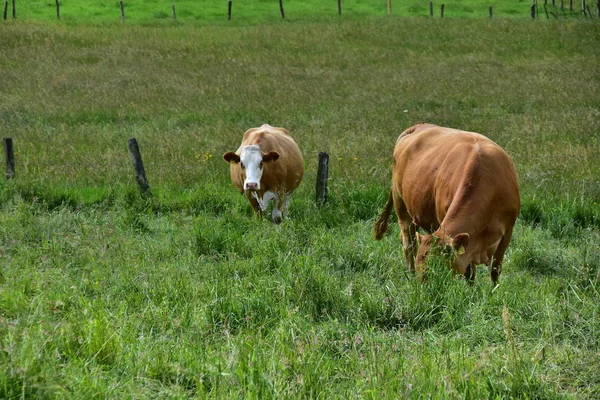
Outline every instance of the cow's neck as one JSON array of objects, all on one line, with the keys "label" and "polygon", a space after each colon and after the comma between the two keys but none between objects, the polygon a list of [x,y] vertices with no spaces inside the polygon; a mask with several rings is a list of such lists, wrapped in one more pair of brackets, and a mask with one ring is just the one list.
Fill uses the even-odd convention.
[{"label": "cow's neck", "polygon": [[463,182],[460,189],[455,194],[454,198],[446,214],[441,222],[439,230],[446,235],[454,236],[461,233],[467,233],[472,236],[476,236],[485,229],[489,222],[486,213],[490,211],[491,204],[491,200],[486,192],[479,191],[472,185]]},{"label": "cow's neck", "polygon": [[[504,232],[490,230],[489,221],[485,216],[467,212],[463,212],[450,215],[446,217],[435,235],[441,238],[456,237],[456,235],[463,233],[468,233],[470,238],[466,251],[462,258],[471,262],[488,264]],[[465,210],[472,210],[475,208],[465,206]]]}]

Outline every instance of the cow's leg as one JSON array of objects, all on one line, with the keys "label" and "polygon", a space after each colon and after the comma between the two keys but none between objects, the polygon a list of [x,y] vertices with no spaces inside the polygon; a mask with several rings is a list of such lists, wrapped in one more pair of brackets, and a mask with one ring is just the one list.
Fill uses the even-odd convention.
[{"label": "cow's leg", "polygon": [[259,203],[256,193],[252,192],[253,193],[247,192],[246,197],[253,209],[256,215],[259,219],[262,219],[263,215],[263,211]]},{"label": "cow's leg", "polygon": [[407,265],[410,271],[415,271],[415,263],[417,246],[416,237],[416,226],[411,222],[413,221],[407,222],[403,221],[401,224],[403,247],[403,249]]},{"label": "cow's leg", "polygon": [[466,269],[464,273],[464,275],[470,285],[473,285],[475,280],[476,274],[476,265],[472,263],[471,263],[469,264],[468,264]]},{"label": "cow's leg", "polygon": [[283,216],[283,212],[285,208],[286,204],[285,205],[286,201],[285,196],[283,196],[279,193],[274,196],[274,206],[272,212],[272,218],[274,223],[279,224],[281,223]]},{"label": "cow's leg", "polygon": [[286,193],[283,197],[283,202],[282,211],[283,217],[286,217],[288,214],[289,206],[291,198],[291,193]]},{"label": "cow's leg", "polygon": [[415,271],[415,259],[417,247],[416,234],[416,226],[412,221],[412,219],[408,213],[404,201],[394,193],[394,206],[401,232],[401,239],[407,268],[411,271]]},{"label": "cow's leg", "polygon": [[[275,199],[277,203],[277,195],[273,192],[267,191],[262,194],[261,198],[257,192],[253,192],[249,195],[247,197],[257,214],[261,217],[268,207],[271,200]],[[275,219],[277,204],[273,211],[273,221],[277,223],[281,222],[279,217],[279,222]]]},{"label": "cow's leg", "polygon": [[507,249],[511,239],[512,233],[513,228],[511,227],[505,233],[500,242],[493,257],[493,261],[490,269],[490,273],[493,285],[495,288],[498,284],[498,280],[502,270],[502,263],[506,249]]}]

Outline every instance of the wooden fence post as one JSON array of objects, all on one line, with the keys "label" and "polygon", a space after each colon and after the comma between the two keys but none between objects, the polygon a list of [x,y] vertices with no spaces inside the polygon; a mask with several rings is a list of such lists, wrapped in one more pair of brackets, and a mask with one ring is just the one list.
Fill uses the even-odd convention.
[{"label": "wooden fence post", "polygon": [[431,0],[429,3],[429,13],[430,17],[433,17],[433,3]]},{"label": "wooden fence post", "polygon": [[227,17],[228,15],[228,20],[231,20],[232,8],[232,0],[229,0],[228,3],[228,10]]},{"label": "wooden fence post", "polygon": [[135,171],[136,176],[136,180],[142,195],[150,194],[149,189],[149,184],[146,175],[142,159],[137,141],[135,138],[129,138],[128,145],[129,151]]},{"label": "wooden fence post", "polygon": [[6,170],[6,179],[9,180],[14,178],[15,172],[15,163],[13,145],[13,138],[4,138],[3,141],[5,158]]},{"label": "wooden fence post", "polygon": [[5,21],[7,19],[8,5],[8,0],[5,0],[4,9],[3,17]]},{"label": "wooden fence post", "polygon": [[285,15],[284,11],[283,0],[279,0],[279,4],[280,12],[282,19],[285,19]]},{"label": "wooden fence post", "polygon": [[441,12],[440,17],[443,18],[444,16],[444,11],[445,5],[443,4],[441,4],[441,9],[440,14]]},{"label": "wooden fence post", "polygon": [[549,19],[549,14],[547,9],[547,5],[545,3],[544,5],[544,9],[547,19]]},{"label": "wooden fence post", "polygon": [[492,6],[489,6],[489,16],[491,20],[493,16],[493,11]]},{"label": "wooden fence post", "polygon": [[16,0],[12,0],[12,15],[13,19],[16,19],[17,18],[16,9]]},{"label": "wooden fence post", "polygon": [[318,205],[324,204],[327,200],[327,191],[328,169],[328,165],[329,157],[328,153],[323,152],[319,152],[318,159],[318,167],[316,187],[316,201]]},{"label": "wooden fence post", "polygon": [[341,15],[342,15],[342,13],[341,0],[337,0],[338,8],[338,14]]},{"label": "wooden fence post", "polygon": [[572,14],[573,10],[573,0],[569,0],[569,10]]},{"label": "wooden fence post", "polygon": [[124,20],[125,20],[125,16],[124,5],[123,0],[120,0],[119,3],[120,3],[121,19]]},{"label": "wooden fence post", "polygon": [[176,10],[175,4],[172,4],[172,13],[174,21],[177,21]]},{"label": "wooden fence post", "polygon": [[60,20],[60,5],[59,0],[56,0],[56,7],[57,19]]},{"label": "wooden fence post", "polygon": [[582,3],[582,15],[585,16],[586,16],[586,4],[585,0],[582,0],[581,5]]},{"label": "wooden fence post", "polygon": [[392,13],[392,5],[391,0],[387,0],[387,14],[389,17]]},{"label": "wooden fence post", "polygon": [[530,10],[530,14],[532,19],[535,19],[536,17],[536,15],[535,4],[532,4]]}]

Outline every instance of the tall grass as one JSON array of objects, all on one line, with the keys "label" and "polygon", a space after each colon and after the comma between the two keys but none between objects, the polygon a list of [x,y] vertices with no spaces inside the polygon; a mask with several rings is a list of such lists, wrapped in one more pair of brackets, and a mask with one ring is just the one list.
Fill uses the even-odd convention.
[{"label": "tall grass", "polygon": [[[0,134],[14,138],[17,164],[15,181],[0,181],[0,398],[190,398],[365,398],[596,398],[600,393],[598,292],[600,258],[598,229],[599,175],[598,25],[573,21],[543,24],[506,20],[443,21],[375,18],[336,22],[234,27],[96,25],[88,27],[25,22],[0,24],[3,52],[0,58]],[[523,206],[496,290],[482,266],[473,287],[447,270],[442,260],[431,261],[429,282],[423,284],[403,268],[397,228],[380,243],[371,239],[371,226],[387,196],[392,146],[401,130],[420,120],[481,132],[500,143],[513,158],[519,172]],[[280,226],[254,218],[246,200],[232,188],[221,153],[238,147],[244,129],[264,123],[287,127],[300,144],[306,160],[306,178],[292,200],[290,218]],[[125,141],[133,135],[138,138],[153,196],[143,199],[137,191]],[[329,202],[321,208],[313,203],[317,152],[331,152]]]}]

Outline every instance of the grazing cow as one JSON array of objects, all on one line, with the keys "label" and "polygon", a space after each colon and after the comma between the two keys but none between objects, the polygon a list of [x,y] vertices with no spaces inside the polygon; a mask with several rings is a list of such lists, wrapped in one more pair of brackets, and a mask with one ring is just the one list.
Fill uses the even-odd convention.
[{"label": "grazing cow", "polygon": [[261,217],[271,199],[275,199],[272,214],[273,222],[280,223],[283,216],[287,211],[291,194],[299,185],[303,177],[304,169],[304,162],[299,148],[286,129],[274,127],[265,124],[258,128],[251,128],[244,133],[241,145],[236,152],[228,152],[223,155],[224,160],[230,163],[230,174],[233,185],[247,198],[257,215]]},{"label": "grazing cow", "polygon": [[[439,247],[452,258],[454,272],[463,274],[472,282],[475,278],[476,266],[483,263],[489,266],[493,285],[497,285],[504,254],[509,244],[514,224],[520,209],[519,190],[515,168],[512,161],[505,151],[495,143],[481,134],[436,126],[431,124],[417,124],[404,131],[397,140],[393,156],[392,185],[386,206],[374,228],[374,235],[377,240],[381,239],[387,229],[392,204],[398,219],[406,262],[410,270],[415,270],[415,260],[418,272],[424,277],[426,258],[432,247]],[[419,226],[429,235],[418,235],[417,230]],[[417,255],[417,241],[419,246]]]}]

